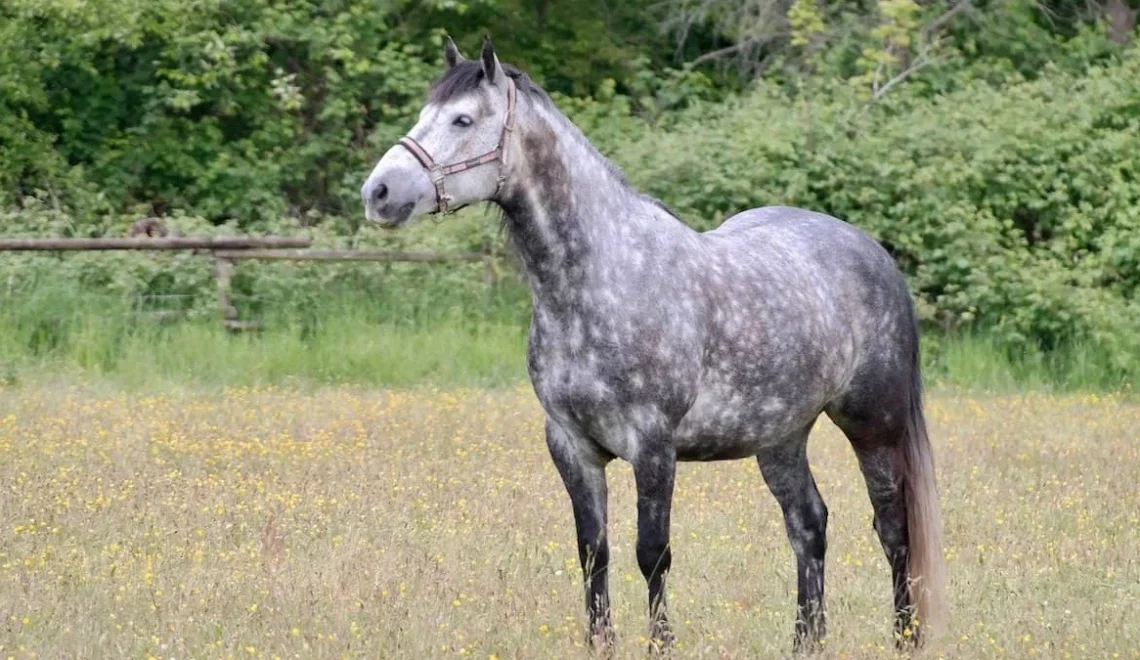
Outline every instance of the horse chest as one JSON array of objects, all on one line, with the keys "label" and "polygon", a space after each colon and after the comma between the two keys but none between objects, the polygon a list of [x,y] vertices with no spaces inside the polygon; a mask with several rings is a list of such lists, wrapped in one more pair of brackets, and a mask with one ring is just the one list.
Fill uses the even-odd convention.
[{"label": "horse chest", "polygon": [[682,347],[666,333],[623,331],[609,323],[580,318],[545,324],[542,315],[537,315],[531,327],[528,351],[528,367],[537,396],[547,410],[564,424],[572,424],[591,437],[604,434],[603,429],[626,424],[638,425],[650,417],[665,423],[679,421],[695,394],[699,372],[699,352]]}]

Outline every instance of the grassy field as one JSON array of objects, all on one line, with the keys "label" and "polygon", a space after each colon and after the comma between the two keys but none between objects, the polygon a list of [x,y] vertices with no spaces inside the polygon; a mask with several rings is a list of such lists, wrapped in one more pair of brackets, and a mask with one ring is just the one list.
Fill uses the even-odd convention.
[{"label": "grassy field", "polygon": [[[206,308],[190,308],[182,321],[160,325],[124,296],[54,281],[0,299],[0,384],[37,383],[45,378],[114,383],[118,387],[148,391],[182,387],[341,385],[403,388],[428,382],[467,387],[509,387],[526,380],[525,349],[531,294],[520,281],[491,288],[458,277],[457,283],[423,283],[406,273],[377,292],[346,292],[341,284],[310,300],[306,291],[293,292],[298,298],[279,297],[253,317],[264,325],[259,332],[233,336],[221,328],[212,299]],[[1027,342],[1016,342],[991,331],[947,334],[931,327],[922,331],[925,380],[936,385],[985,391],[1116,392],[1132,389],[1138,375],[1134,361],[1092,341],[1072,338],[1046,352]]]},{"label": "grassy field", "polygon": [[[570,506],[541,439],[541,413],[527,387],[490,390],[237,389],[144,395],[120,389],[43,385],[0,389],[0,658],[555,658],[582,657],[583,612]],[[940,391],[928,403],[944,509],[952,609],[951,632],[925,656],[955,658],[1140,658],[1140,448],[1135,441],[1140,405],[1121,396],[969,395]],[[779,511],[751,461],[680,466],[673,526],[674,568],[670,589],[680,658],[781,657],[790,647],[795,571]],[[828,588],[831,633],[826,658],[869,658],[891,654],[889,572],[870,524],[870,507],[852,455],[836,428],[821,420],[810,450],[817,482],[831,510]],[[620,657],[640,657],[644,648],[644,586],[633,555],[635,496],[628,465],[611,465],[612,584]]]}]

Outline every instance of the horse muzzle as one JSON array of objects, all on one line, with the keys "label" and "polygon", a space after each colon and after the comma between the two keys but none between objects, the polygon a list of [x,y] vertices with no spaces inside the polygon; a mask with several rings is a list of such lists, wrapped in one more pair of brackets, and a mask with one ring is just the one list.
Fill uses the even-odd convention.
[{"label": "horse muzzle", "polygon": [[369,179],[362,188],[361,194],[367,220],[385,228],[396,228],[407,223],[413,214],[418,204],[427,191],[401,190],[401,186],[393,186],[380,179]]}]

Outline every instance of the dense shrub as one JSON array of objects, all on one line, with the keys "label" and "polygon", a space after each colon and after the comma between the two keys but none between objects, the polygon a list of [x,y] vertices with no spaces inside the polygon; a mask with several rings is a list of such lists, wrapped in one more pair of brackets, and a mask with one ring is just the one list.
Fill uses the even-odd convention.
[{"label": "dense shrub", "polygon": [[[487,25],[499,25],[519,43],[507,59],[527,67],[595,143],[624,167],[631,179],[672,206],[697,228],[710,229],[733,212],[759,205],[788,204],[829,212],[864,227],[890,250],[912,282],[924,320],[947,328],[974,326],[996,329],[1007,343],[1049,348],[1076,338],[1091,339],[1114,353],[1121,368],[1135,368],[1140,356],[1140,50],[1117,55],[1094,28],[1082,27],[1062,41],[1029,16],[1031,2],[1002,5],[1009,18],[975,34],[953,31],[961,57],[929,67],[870,107],[847,78],[851,57],[865,45],[853,36],[819,57],[814,76],[777,77],[745,94],[730,97],[697,69],[665,71],[625,43],[593,48],[607,30],[646,31],[634,4],[601,21],[587,9],[554,3],[559,29],[527,34],[517,0],[402,2],[216,0],[188,3],[171,0],[12,0],[0,4],[0,231],[9,236],[121,235],[139,214],[162,213],[181,234],[309,232],[320,245],[476,249],[504,243],[495,223],[478,210],[393,235],[361,229],[357,187],[378,155],[412,122],[429,80],[439,72],[441,30],[426,25],[456,23],[469,29],[460,39],[469,50]],[[411,318],[464,310],[465,300],[481,300],[481,267],[241,264],[234,284],[253,313],[275,308],[302,312],[339,290]],[[0,263],[0,290],[7,305],[49,280],[137,299],[176,294],[190,308],[210,310],[214,287],[208,262],[191,255],[6,255]],[[508,294],[495,308],[514,319],[524,316],[525,295]]]},{"label": "dense shrub", "polygon": [[720,223],[726,215],[753,206],[786,204],[826,211],[860,225],[885,244],[909,276],[927,318],[948,326],[976,323],[997,328],[1011,341],[1032,341],[1046,348],[1068,339],[1088,336],[1117,350],[1121,364],[1137,362],[1140,273],[1140,53],[1134,50],[1118,64],[1092,69],[1086,76],[1046,71],[1038,80],[998,88],[978,83],[927,102],[899,98],[895,107],[873,108],[860,114],[857,104],[821,93],[791,100],[778,92],[756,93],[731,110],[706,121],[694,111],[687,126],[649,140],[631,142],[617,151],[633,178],[704,229]]},{"label": "dense shrub", "polygon": [[390,39],[393,26],[401,19],[397,8],[334,2],[269,2],[210,0],[204,2],[97,0],[81,3],[34,0],[15,0],[0,11],[0,69],[0,135],[11,140],[11,155],[0,167],[0,202],[18,203],[42,190],[71,207],[91,206],[91,197],[104,198],[113,211],[133,203],[149,213],[181,208],[215,220],[233,219],[247,226],[286,213],[299,216],[310,210],[344,213],[358,172],[412,115],[431,75],[441,42],[439,35],[410,44]]},{"label": "dense shrub", "polygon": [[[66,207],[85,221],[110,212],[164,213],[180,208],[218,223],[232,220],[247,229],[286,215],[314,223],[314,214],[354,215],[360,174],[413,120],[430,79],[439,73],[444,29],[449,30],[470,51],[491,24],[514,58],[552,86],[551,91],[612,98],[616,78],[643,97],[642,104],[676,105],[678,99],[656,94],[662,85],[643,79],[651,61],[634,57],[638,43],[659,41],[640,8],[628,2],[600,17],[592,3],[556,3],[533,16],[529,0],[394,0],[386,3],[369,0],[7,0],[0,5],[0,209],[35,198]],[[549,30],[534,30],[531,20],[551,21]],[[98,224],[83,229],[99,233]]]}]

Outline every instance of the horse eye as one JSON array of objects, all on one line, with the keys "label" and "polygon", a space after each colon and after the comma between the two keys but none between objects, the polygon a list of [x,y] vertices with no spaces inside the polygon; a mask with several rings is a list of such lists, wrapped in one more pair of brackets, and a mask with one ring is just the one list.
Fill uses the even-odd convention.
[{"label": "horse eye", "polygon": [[462,127],[467,127],[473,125],[473,119],[467,115],[463,114],[458,116],[457,116],[453,122],[454,125]]}]

